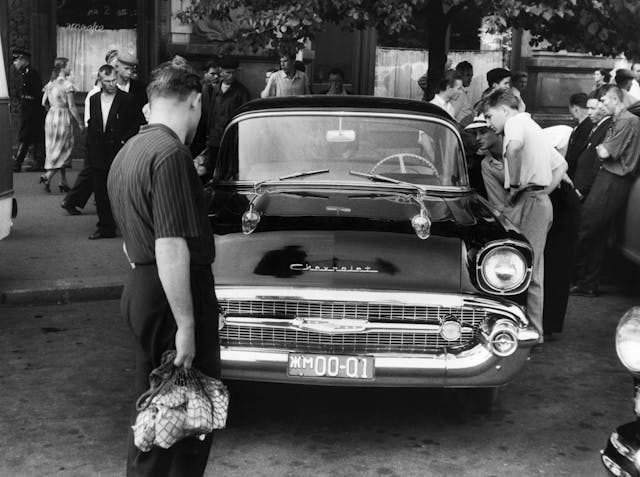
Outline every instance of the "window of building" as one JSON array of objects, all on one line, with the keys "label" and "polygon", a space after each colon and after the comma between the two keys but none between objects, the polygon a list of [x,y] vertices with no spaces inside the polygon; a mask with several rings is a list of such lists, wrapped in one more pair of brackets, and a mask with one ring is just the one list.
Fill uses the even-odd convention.
[{"label": "window of building", "polygon": [[136,56],[137,22],[137,12],[136,3],[129,0],[59,0],[57,8],[56,35],[57,56],[69,58],[72,72],[71,80],[79,91],[89,91],[95,83],[97,71],[105,61],[105,54],[110,50],[128,51]]}]

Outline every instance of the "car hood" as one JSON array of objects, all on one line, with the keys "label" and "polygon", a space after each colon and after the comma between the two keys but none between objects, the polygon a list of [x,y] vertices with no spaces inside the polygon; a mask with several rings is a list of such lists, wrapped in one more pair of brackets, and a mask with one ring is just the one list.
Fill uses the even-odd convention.
[{"label": "car hood", "polygon": [[[232,191],[217,193],[213,199],[213,227],[216,234],[216,259],[214,267],[217,285],[252,286],[297,286],[444,292],[473,291],[468,274],[474,263],[469,257],[489,241],[500,239],[523,239],[512,226],[497,215],[474,193],[446,197],[433,195],[423,198],[422,203],[432,222],[431,235],[425,240],[419,239],[411,225],[411,218],[420,212],[420,205],[408,196],[387,191],[289,191],[251,197]],[[249,208],[250,200],[262,219],[250,235],[241,234],[241,217]]]},{"label": "car hood", "polygon": [[235,233],[216,237],[216,260],[213,268],[217,285],[308,287],[351,289],[369,289],[415,291],[457,291],[460,287],[461,252],[460,240],[456,238],[433,236],[426,240],[421,240],[414,235],[402,233],[360,231],[282,230],[245,235]]}]

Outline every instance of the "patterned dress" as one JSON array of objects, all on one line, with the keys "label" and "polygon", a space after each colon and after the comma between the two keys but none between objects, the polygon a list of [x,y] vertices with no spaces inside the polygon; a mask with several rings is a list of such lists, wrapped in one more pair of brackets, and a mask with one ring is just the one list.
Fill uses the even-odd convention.
[{"label": "patterned dress", "polygon": [[74,134],[71,114],[69,109],[68,96],[68,92],[74,92],[75,88],[69,80],[62,78],[58,78],[46,84],[43,90],[49,103],[50,107],[45,120],[45,136],[46,156],[45,169],[57,169],[70,167],[71,163],[70,155],[74,145]]}]

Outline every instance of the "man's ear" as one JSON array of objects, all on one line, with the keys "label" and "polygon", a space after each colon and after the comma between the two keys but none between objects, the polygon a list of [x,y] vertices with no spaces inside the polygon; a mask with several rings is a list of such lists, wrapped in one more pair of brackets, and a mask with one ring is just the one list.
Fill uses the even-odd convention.
[{"label": "man's ear", "polygon": [[202,93],[198,92],[198,93],[194,92],[191,96],[190,101],[190,108],[195,109],[199,107],[201,107],[202,97]]}]

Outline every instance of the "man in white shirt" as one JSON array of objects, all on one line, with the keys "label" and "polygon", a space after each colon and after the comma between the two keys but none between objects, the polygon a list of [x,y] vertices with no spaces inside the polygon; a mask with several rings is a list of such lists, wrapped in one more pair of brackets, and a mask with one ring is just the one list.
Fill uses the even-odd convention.
[{"label": "man in white shirt", "polygon": [[635,98],[636,100],[640,100],[640,83],[639,85],[640,77],[640,62],[633,62],[631,68],[634,77],[632,81],[631,80],[631,85],[629,90],[629,94]]},{"label": "man in white shirt", "polygon": [[430,103],[440,107],[450,115],[452,119],[455,119],[455,109],[451,102],[455,100],[462,94],[463,86],[462,78],[456,70],[449,70],[445,72],[444,76],[438,85],[438,92],[430,102]]},{"label": "man in white shirt", "polygon": [[567,169],[566,161],[552,146],[538,124],[533,121],[528,113],[518,112],[518,100],[510,89],[497,89],[486,97],[483,104],[485,119],[496,132],[503,134],[504,178],[504,188],[508,190],[507,199],[503,213],[513,224],[517,226],[533,248],[534,258],[531,283],[528,290],[527,301],[527,310],[529,318],[542,334],[543,330],[542,317],[543,309],[544,251],[547,234],[553,219],[553,210],[548,194],[558,186]]},{"label": "man in white shirt", "polygon": [[273,96],[283,96],[306,95],[311,94],[309,77],[305,73],[296,69],[295,64],[295,55],[291,53],[282,53],[280,59],[281,70],[277,71],[270,76],[265,88],[261,93],[262,98]]},{"label": "man in white shirt", "polygon": [[473,76],[473,66],[468,61],[462,61],[456,65],[455,69],[461,76],[463,88],[457,99],[450,101],[455,111],[455,118],[463,127],[470,123],[473,119],[475,114],[473,107],[474,103],[470,95],[469,89]]}]

